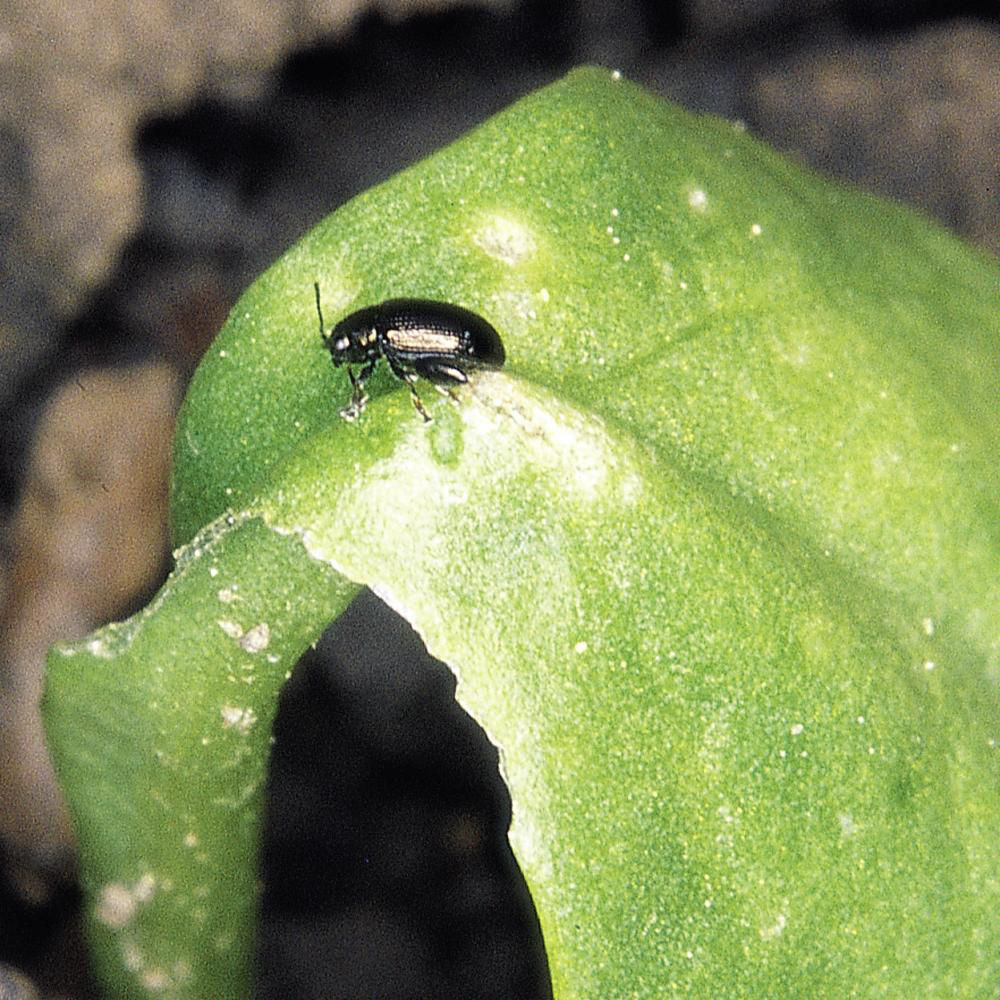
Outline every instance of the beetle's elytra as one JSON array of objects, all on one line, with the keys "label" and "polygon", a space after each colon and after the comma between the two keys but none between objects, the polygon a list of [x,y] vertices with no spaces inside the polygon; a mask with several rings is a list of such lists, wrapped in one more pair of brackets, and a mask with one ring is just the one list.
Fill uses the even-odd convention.
[{"label": "beetle's elytra", "polygon": [[[319,283],[315,289],[321,336],[336,367],[346,365],[352,388],[351,402],[340,414],[347,420],[355,420],[369,400],[363,389],[380,357],[384,357],[393,373],[409,386],[414,406],[426,422],[430,420],[415,387],[417,377],[422,376],[452,395],[449,385],[468,382],[466,370],[479,367],[500,368],[505,362],[505,351],[499,334],[486,320],[469,310],[444,302],[404,298],[393,299],[355,311],[340,321],[327,333],[322,316]],[[361,365],[356,374],[351,365]]]}]

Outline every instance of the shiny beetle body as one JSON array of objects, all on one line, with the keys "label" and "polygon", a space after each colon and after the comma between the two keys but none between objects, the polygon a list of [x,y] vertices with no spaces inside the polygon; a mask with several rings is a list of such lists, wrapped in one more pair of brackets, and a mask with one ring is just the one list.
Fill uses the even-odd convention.
[{"label": "shiny beetle body", "polygon": [[[322,317],[318,282],[315,287],[321,335],[335,366],[346,365],[352,388],[351,404],[340,413],[345,419],[353,420],[361,413],[368,399],[362,386],[372,373],[380,357],[384,357],[393,373],[408,384],[414,405],[426,422],[430,419],[415,388],[417,376],[425,378],[451,394],[448,385],[468,382],[466,370],[477,367],[498,368],[504,364],[505,352],[499,334],[489,323],[473,312],[448,303],[408,298],[393,299],[352,312],[326,333]],[[356,375],[351,365],[362,366]]]}]

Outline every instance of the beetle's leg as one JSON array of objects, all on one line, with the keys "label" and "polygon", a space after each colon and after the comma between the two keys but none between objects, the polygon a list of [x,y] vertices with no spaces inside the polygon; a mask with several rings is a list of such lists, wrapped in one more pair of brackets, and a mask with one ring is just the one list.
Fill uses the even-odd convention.
[{"label": "beetle's leg", "polygon": [[434,383],[434,387],[441,395],[449,398],[456,404],[460,402],[460,398],[454,390],[445,385],[438,383]]},{"label": "beetle's leg", "polygon": [[351,366],[347,364],[347,370],[352,389],[350,408],[355,414],[359,413],[367,401],[367,397],[363,390],[364,378],[363,370],[360,376],[356,376]]},{"label": "beetle's leg", "polygon": [[346,365],[347,371],[352,387],[352,391],[351,402],[340,411],[340,415],[345,421],[353,422],[359,415],[364,405],[365,400],[362,389],[360,391],[358,382],[350,365]]},{"label": "beetle's leg", "polygon": [[424,359],[414,363],[414,369],[422,376],[437,385],[445,385],[452,383],[465,384],[468,380],[465,371],[454,364],[439,360]]},{"label": "beetle's leg", "polygon": [[356,405],[360,411],[367,403],[369,398],[364,391],[364,384],[372,374],[377,362],[377,358],[367,361],[363,366],[356,377],[350,366],[348,365],[348,372],[352,386],[352,405]]},{"label": "beetle's leg", "polygon": [[392,358],[387,354],[386,359],[392,371],[397,377],[406,382],[410,390],[413,403],[414,406],[423,418],[425,422],[430,422],[432,419],[424,407],[415,386],[417,376],[415,372],[408,371],[401,366]]},{"label": "beetle's leg", "polygon": [[350,404],[340,411],[340,417],[352,423],[360,414],[370,399],[364,391],[364,382],[372,373],[378,358],[365,363],[357,376],[349,363],[346,367],[352,388],[352,396]]},{"label": "beetle's leg", "polygon": [[423,418],[425,422],[431,422],[432,418],[427,412],[417,391],[415,386],[415,382],[417,377],[414,373],[405,373],[401,376],[410,389],[413,405]]},{"label": "beetle's leg", "polygon": [[413,405],[423,418],[425,422],[431,422],[432,418],[428,414],[416,389],[415,384],[417,376],[413,373],[404,373],[403,377],[410,389]]},{"label": "beetle's leg", "polygon": [[451,398],[454,402],[458,403],[460,399],[448,383],[465,384],[468,380],[464,371],[456,366],[442,361],[425,360],[416,363],[414,368],[423,376],[433,383],[438,392]]}]

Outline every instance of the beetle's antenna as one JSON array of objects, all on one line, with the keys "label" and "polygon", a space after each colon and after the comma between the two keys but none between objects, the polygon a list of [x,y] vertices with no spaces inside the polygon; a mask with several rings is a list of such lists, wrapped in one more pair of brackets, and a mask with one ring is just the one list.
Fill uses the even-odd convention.
[{"label": "beetle's antenna", "polygon": [[320,289],[318,281],[314,283],[317,311],[319,317],[321,338],[322,338],[325,344],[328,340],[325,330],[320,301]]}]

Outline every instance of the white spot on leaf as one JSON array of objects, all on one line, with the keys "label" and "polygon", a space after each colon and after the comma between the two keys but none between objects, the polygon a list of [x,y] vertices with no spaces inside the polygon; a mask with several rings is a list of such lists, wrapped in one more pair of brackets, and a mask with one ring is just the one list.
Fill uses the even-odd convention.
[{"label": "white spot on leaf", "polygon": [[165,971],[159,968],[153,968],[145,972],[142,977],[143,986],[148,990],[155,992],[162,992],[172,985],[172,981]]},{"label": "white spot on leaf", "polygon": [[533,256],[538,248],[532,233],[527,227],[509,218],[501,216],[494,216],[483,224],[473,236],[473,242],[488,255],[510,266],[514,266]]},{"label": "white spot on leaf", "polygon": [[708,198],[706,192],[699,188],[694,188],[688,192],[688,206],[697,211],[703,211],[707,209],[708,203]]},{"label": "white spot on leaf", "polygon": [[252,709],[229,705],[224,705],[220,710],[224,729],[236,728],[241,732],[248,732],[255,724],[257,720],[256,715]]},{"label": "white spot on leaf", "polygon": [[269,626],[263,622],[254,626],[245,633],[240,640],[241,647],[248,653],[255,654],[260,652],[267,648],[269,644],[270,638]]},{"label": "white spot on leaf", "polygon": [[266,649],[270,641],[270,632],[267,623],[259,623],[246,631],[237,623],[230,620],[218,620],[217,623],[220,629],[230,638],[236,640],[244,651],[251,654],[256,654]]},{"label": "white spot on leaf", "polygon": [[760,934],[763,941],[772,940],[780,936],[787,925],[787,915],[783,912],[779,912],[773,923],[767,927],[761,929]]},{"label": "white spot on leaf", "polygon": [[850,814],[843,813],[838,815],[838,819],[840,826],[842,836],[846,838],[854,835],[858,830],[858,826]]},{"label": "white spot on leaf", "polygon": [[121,929],[131,921],[136,911],[136,900],[128,888],[119,882],[104,887],[101,891],[96,908],[97,919],[102,923],[115,930]]},{"label": "white spot on leaf", "polygon": [[137,880],[131,888],[122,882],[110,883],[101,889],[95,909],[95,913],[98,920],[113,930],[120,930],[129,924],[134,917],[140,904],[148,902],[155,892],[156,884],[152,875],[147,873]]}]

